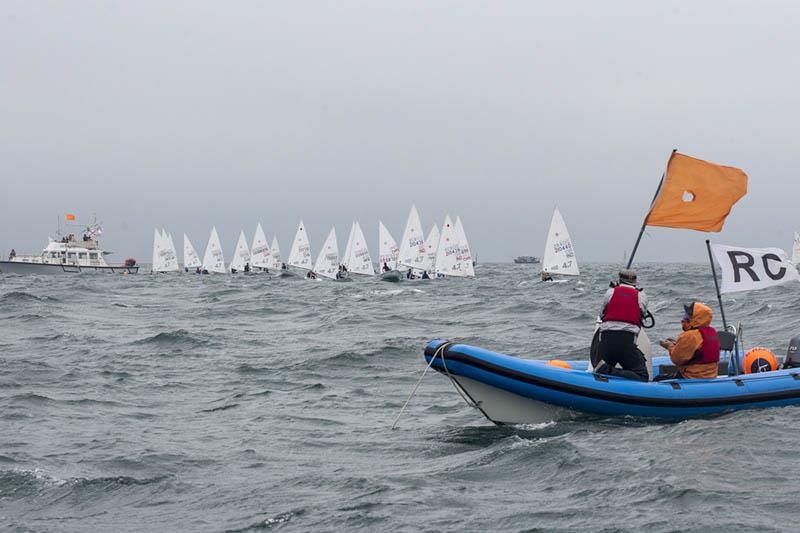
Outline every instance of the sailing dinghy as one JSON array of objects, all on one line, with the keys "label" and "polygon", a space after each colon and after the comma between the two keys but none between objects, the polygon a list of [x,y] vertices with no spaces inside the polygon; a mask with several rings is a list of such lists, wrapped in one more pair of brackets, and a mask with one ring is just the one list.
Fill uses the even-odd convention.
[{"label": "sailing dinghy", "polygon": [[553,281],[564,282],[568,280],[554,280],[552,275],[575,276],[580,274],[577,260],[568,230],[558,208],[555,208],[551,221],[542,261],[542,281]]},{"label": "sailing dinghy", "polygon": [[254,271],[258,272],[259,271],[268,272],[271,265],[271,251],[268,244],[266,236],[260,223],[258,223],[253,239],[253,242],[250,251],[250,265]]},{"label": "sailing dinghy", "polygon": [[427,256],[425,246],[424,236],[419,214],[415,206],[412,205],[403,234],[400,244],[398,259],[398,269],[404,271],[410,270],[413,277],[415,272],[420,273],[424,270]]},{"label": "sailing dinghy", "polygon": [[212,227],[211,233],[204,255],[202,266],[203,273],[226,273],[224,257],[219,237],[216,228]]},{"label": "sailing dinghy", "polygon": [[435,263],[440,237],[440,233],[437,225],[435,223],[429,232],[425,241],[426,245],[426,257],[424,265],[424,270],[428,271],[432,275],[435,271]]},{"label": "sailing dinghy", "polygon": [[794,234],[793,250],[792,257],[792,263],[797,266],[800,266],[800,235],[797,231]]},{"label": "sailing dinghy", "polygon": [[345,273],[341,272],[339,266],[340,266],[338,250],[338,245],[336,237],[335,228],[332,228],[316,260],[313,271],[316,275],[335,280],[342,281],[346,278]]},{"label": "sailing dinghy", "polygon": [[402,275],[397,268],[397,262],[399,251],[396,242],[382,222],[379,220],[379,247],[378,266],[381,273],[381,281],[398,282],[402,280]]},{"label": "sailing dinghy", "polygon": [[467,241],[461,225],[457,231],[448,214],[445,219],[440,236],[435,263],[435,270],[437,277],[474,277],[474,271]]},{"label": "sailing dinghy", "polygon": [[161,230],[155,229],[154,234],[153,254],[152,273],[176,272],[180,270],[171,237],[165,230]]},{"label": "sailing dinghy", "polygon": [[272,270],[280,271],[283,265],[281,258],[281,254],[279,244],[276,236],[274,236],[270,248],[270,255],[269,268],[274,269]]},{"label": "sailing dinghy", "polygon": [[234,255],[229,267],[231,273],[243,272],[249,270],[250,252],[245,235],[243,230],[241,230]]},{"label": "sailing dinghy", "polygon": [[375,275],[374,269],[365,238],[359,223],[355,221],[352,226],[345,253],[342,263],[349,273],[361,275],[371,276]]},{"label": "sailing dinghy", "polygon": [[184,270],[188,272],[191,269],[197,269],[201,267],[202,263],[199,256],[185,232],[184,235]]},{"label": "sailing dinghy", "polygon": [[[307,272],[312,269],[311,249],[308,237],[302,219],[298,226],[287,261],[287,265]],[[281,270],[281,276],[292,276],[296,274],[287,268]]]}]

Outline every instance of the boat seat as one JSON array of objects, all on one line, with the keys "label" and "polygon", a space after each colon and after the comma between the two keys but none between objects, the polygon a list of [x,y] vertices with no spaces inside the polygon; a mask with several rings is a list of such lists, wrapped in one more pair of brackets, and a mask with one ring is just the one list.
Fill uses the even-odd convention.
[{"label": "boat seat", "polygon": [[[654,367],[654,375],[658,376],[662,374],[668,373],[672,374],[677,370],[677,366],[673,364],[663,364],[657,366],[659,372],[655,372],[656,367]],[[727,377],[728,373],[728,360],[720,360],[718,364],[718,376],[723,376]]]},{"label": "boat seat", "polygon": [[735,345],[735,336],[733,333],[726,331],[719,331],[718,336],[720,343],[720,352],[733,352]]}]

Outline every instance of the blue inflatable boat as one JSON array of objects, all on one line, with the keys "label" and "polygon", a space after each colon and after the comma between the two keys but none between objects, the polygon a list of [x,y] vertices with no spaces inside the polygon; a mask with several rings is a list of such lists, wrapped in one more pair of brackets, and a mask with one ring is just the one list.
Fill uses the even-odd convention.
[{"label": "blue inflatable boat", "polygon": [[[467,402],[496,424],[534,424],[571,417],[578,413],[588,413],[607,416],[623,415],[667,419],[683,419],[743,409],[773,407],[800,404],[800,368],[734,376],[722,376],[715,379],[673,380],[657,382],[642,382],[588,372],[588,361],[567,362],[569,368],[554,367],[546,361],[522,359],[467,345],[436,340],[430,342],[425,349],[425,360],[436,370],[448,377]],[[653,360],[654,370],[671,364],[668,357],[658,357]],[[727,375],[727,360],[720,363],[720,372]]]}]

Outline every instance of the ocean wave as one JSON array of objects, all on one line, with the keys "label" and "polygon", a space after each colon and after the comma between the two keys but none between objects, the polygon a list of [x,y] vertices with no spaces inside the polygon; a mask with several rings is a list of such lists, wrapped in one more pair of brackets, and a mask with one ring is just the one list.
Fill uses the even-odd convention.
[{"label": "ocean wave", "polygon": [[[5,497],[16,499],[47,491],[54,488],[65,488],[72,492],[105,492],[127,487],[148,485],[160,483],[172,477],[166,474],[141,479],[128,476],[114,476],[89,478],[85,477],[74,477],[60,478],[47,473],[42,469],[31,469],[33,470],[20,469],[0,470],[0,491]],[[64,495],[58,495],[59,500]]]},{"label": "ocean wave", "polygon": [[281,513],[264,518],[260,518],[253,522],[251,518],[247,519],[247,525],[226,529],[226,533],[241,533],[249,531],[272,529],[278,527],[282,527],[296,517],[302,516],[306,512],[302,509],[298,509],[291,511]]},{"label": "ocean wave", "polygon": [[0,304],[6,303],[10,304],[14,303],[29,302],[60,302],[57,298],[47,295],[43,296],[39,296],[23,291],[13,291],[0,295]]},{"label": "ocean wave", "polygon": [[201,410],[200,412],[206,413],[210,413],[214,412],[223,411],[235,408],[239,406],[241,404],[237,403],[231,403],[233,404],[229,404],[211,408]]},{"label": "ocean wave", "polygon": [[215,343],[203,335],[192,333],[184,329],[163,332],[132,342],[131,345],[151,345],[163,347],[178,348],[196,348],[214,345]]}]

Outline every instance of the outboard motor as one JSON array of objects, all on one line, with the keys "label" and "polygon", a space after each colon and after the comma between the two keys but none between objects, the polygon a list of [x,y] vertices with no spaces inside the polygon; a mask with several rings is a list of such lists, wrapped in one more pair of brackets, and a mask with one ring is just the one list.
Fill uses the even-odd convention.
[{"label": "outboard motor", "polygon": [[791,368],[796,368],[800,367],[800,335],[797,335],[790,340],[789,345],[786,357],[783,366],[784,369]]}]

